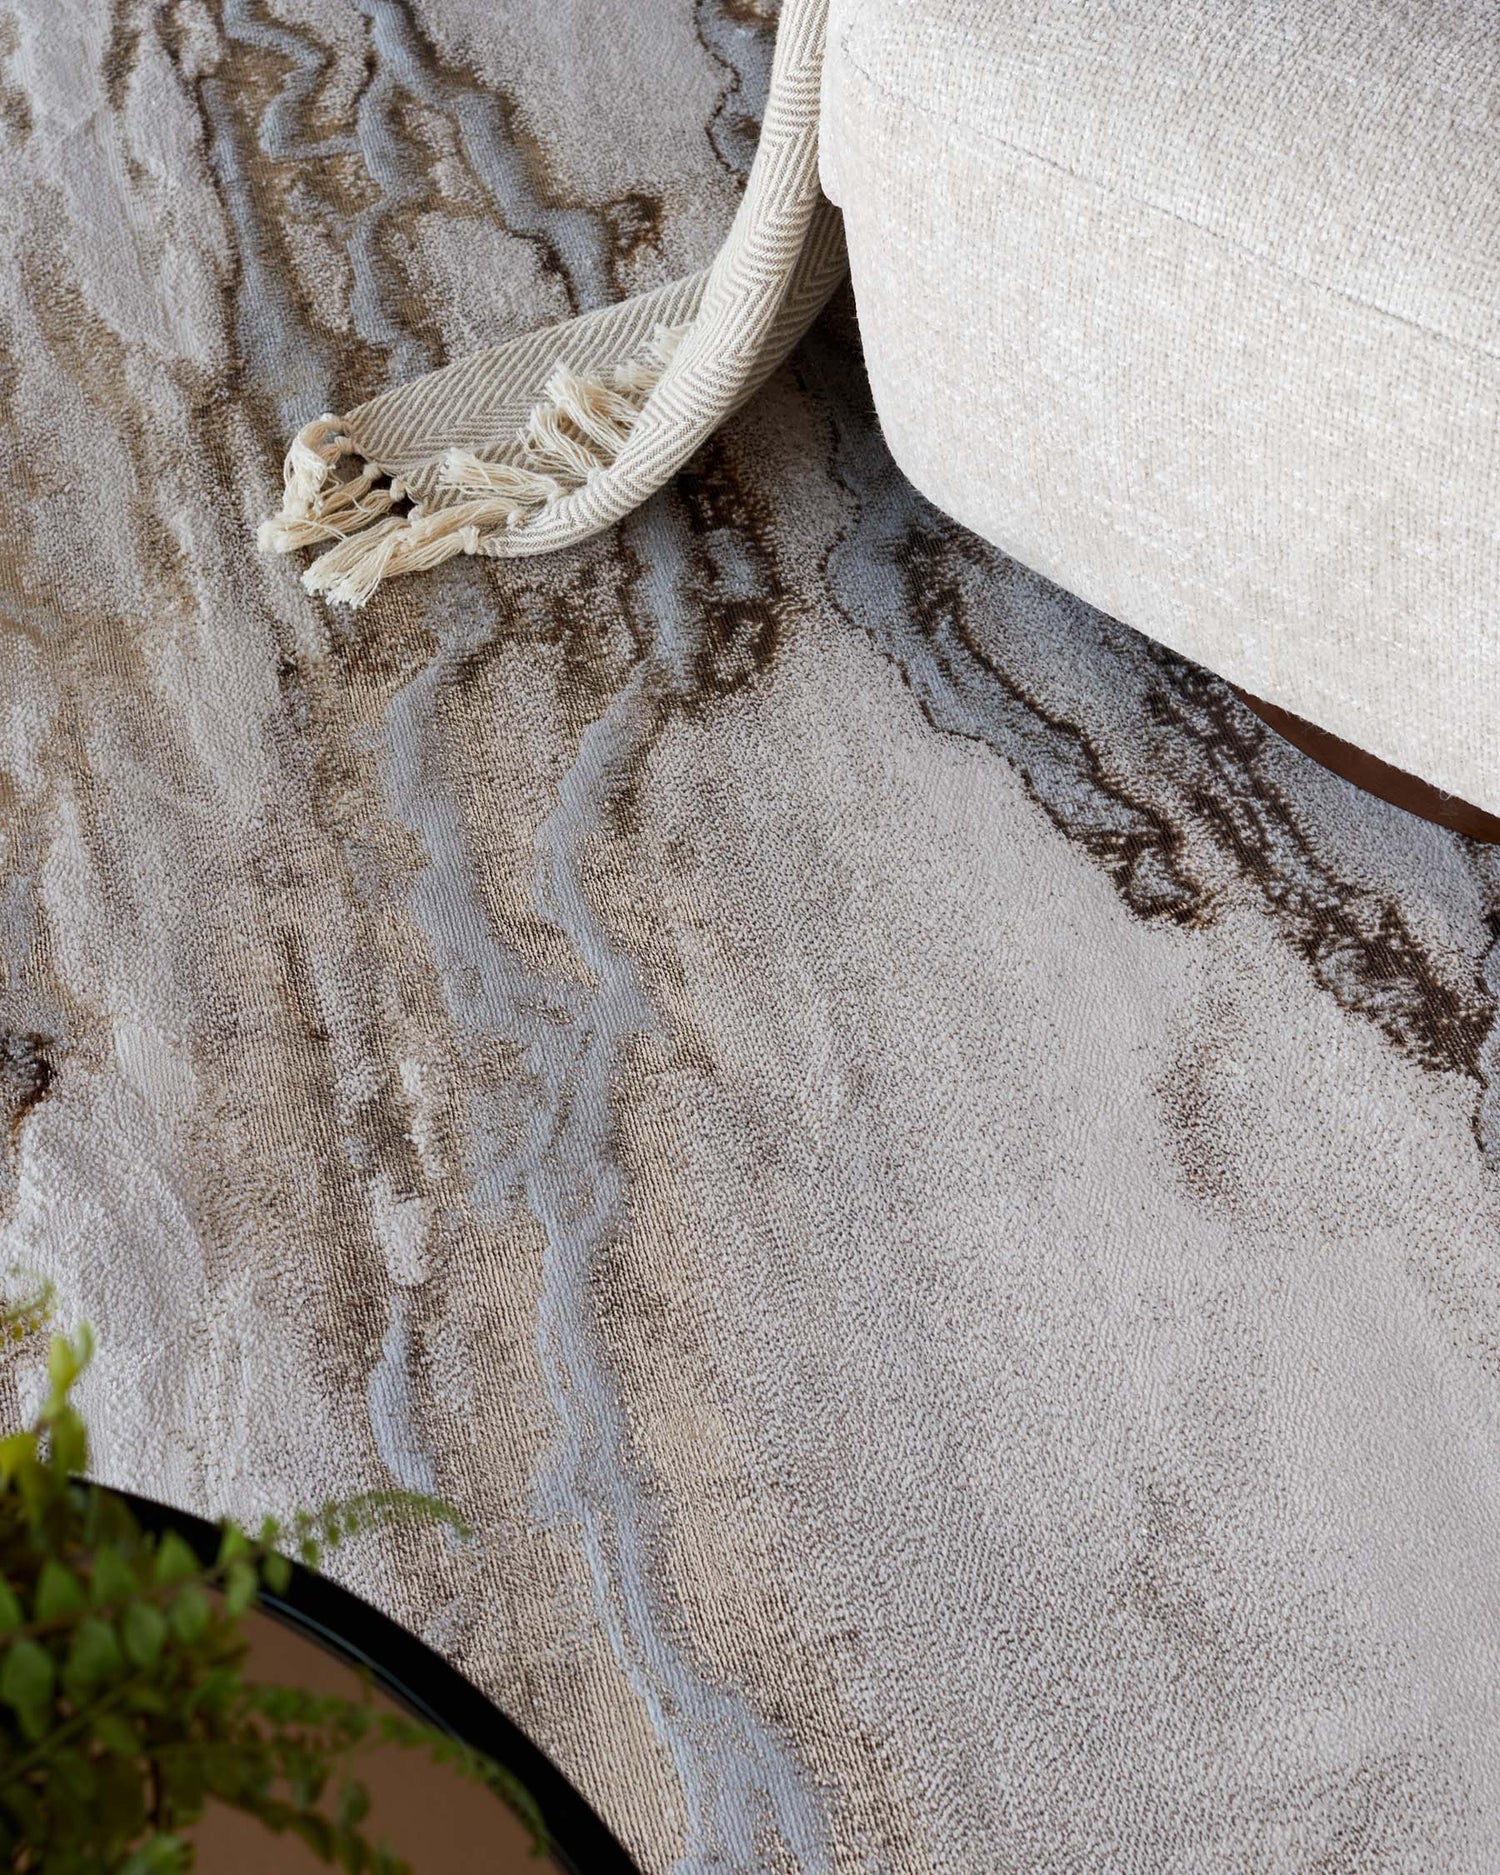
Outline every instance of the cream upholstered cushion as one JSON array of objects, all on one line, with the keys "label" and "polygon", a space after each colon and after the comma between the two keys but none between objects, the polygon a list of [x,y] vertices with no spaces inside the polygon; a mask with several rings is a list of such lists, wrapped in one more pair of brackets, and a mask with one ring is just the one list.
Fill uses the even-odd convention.
[{"label": "cream upholstered cushion", "polygon": [[859,314],[877,409],[897,462],[933,501],[1009,553],[1102,609],[1276,703],[1480,806],[1500,811],[1500,7],[1495,0],[834,0],[823,82],[821,164],[824,189],[844,208]]}]

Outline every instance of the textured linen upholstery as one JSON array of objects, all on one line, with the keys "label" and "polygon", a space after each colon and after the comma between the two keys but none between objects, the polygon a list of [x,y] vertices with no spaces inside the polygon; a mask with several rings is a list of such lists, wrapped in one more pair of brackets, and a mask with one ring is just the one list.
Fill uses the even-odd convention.
[{"label": "textured linen upholstery", "polygon": [[1500,798],[1500,5],[1482,0],[834,0],[823,82],[822,183],[843,209],[876,408],[897,461],[930,499],[1016,558],[1138,629],[1398,766],[1493,811]]}]

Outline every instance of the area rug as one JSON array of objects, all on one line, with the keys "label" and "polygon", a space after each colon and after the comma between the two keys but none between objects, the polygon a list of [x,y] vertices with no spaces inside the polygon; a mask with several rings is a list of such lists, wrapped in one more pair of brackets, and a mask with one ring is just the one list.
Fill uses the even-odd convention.
[{"label": "area rug", "polygon": [[1217,681],[1035,578],[925,507],[891,464],[871,412],[847,299],[672,486],[612,533],[553,560],[451,563],[339,613],[251,547],[291,431],[451,357],[705,266],[731,217],[753,145],[773,22],[760,0],[118,0],[14,0],[0,27],[0,449],[0,778],[4,1261],[44,1272],[102,1342],[88,1385],[102,1476],[200,1510],[255,1514],[393,1480],[450,1497],[477,1534],[391,1533],[341,1554],[339,1573],[458,1662],[553,1753],[653,1875],[663,1872],[1473,1872],[1500,1864],[1500,869],[1483,850],[1353,792],[1271,737]]}]

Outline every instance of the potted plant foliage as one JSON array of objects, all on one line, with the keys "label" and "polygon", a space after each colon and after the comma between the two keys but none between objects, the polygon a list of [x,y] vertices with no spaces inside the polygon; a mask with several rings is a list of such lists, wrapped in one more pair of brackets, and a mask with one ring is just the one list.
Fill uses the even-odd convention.
[{"label": "potted plant foliage", "polygon": [[[87,1429],[71,1395],[94,1347],[89,1329],[50,1337],[46,1394],[31,1423],[0,1438],[0,1865],[23,1875],[172,1875],[180,1872],[330,1866],[371,1875],[515,1866],[513,1844],[577,1875],[626,1875],[631,1861],[556,1768],[472,1686],[412,1636],[315,1572],[329,1548],[392,1517],[458,1522],[446,1505],[402,1492],[375,1492],[248,1531],[230,1519],[214,1526],[89,1482]],[[366,1766],[382,1765],[381,1785],[409,1793],[424,1820],[418,1854],[397,1853],[380,1835]],[[453,1792],[479,1794],[483,1860],[443,1858],[444,1824],[464,1808]],[[48,1297],[0,1306],[0,1335],[10,1344],[45,1329]],[[301,1677],[267,1679],[254,1670],[267,1657]]]}]

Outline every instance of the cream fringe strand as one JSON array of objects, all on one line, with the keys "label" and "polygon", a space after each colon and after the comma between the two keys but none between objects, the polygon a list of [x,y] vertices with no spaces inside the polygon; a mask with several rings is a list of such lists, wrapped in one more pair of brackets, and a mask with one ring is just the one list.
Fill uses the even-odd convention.
[{"label": "cream fringe strand", "polygon": [[339,465],[360,453],[339,419],[326,415],[306,425],[291,444],[285,461],[283,507],[257,531],[261,548],[280,553],[334,541],[301,575],[305,589],[356,608],[365,604],[383,579],[430,569],[459,554],[486,554],[499,531],[514,532],[611,465],[688,327],[658,325],[644,354],[615,367],[612,384],[578,374],[561,362],[552,372],[509,459],[486,460],[469,451],[450,449],[437,466],[437,484],[455,498],[429,508],[414,503],[404,515],[390,511],[408,496],[405,484],[370,461],[342,478]]}]

